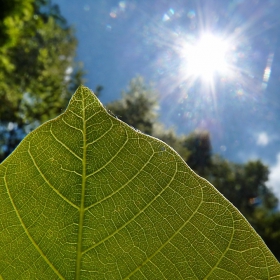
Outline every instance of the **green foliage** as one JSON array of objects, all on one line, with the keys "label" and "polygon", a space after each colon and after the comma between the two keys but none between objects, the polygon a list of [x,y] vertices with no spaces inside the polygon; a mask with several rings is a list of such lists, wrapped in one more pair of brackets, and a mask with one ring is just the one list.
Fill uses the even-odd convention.
[{"label": "green foliage", "polygon": [[0,87],[0,100],[3,105],[0,110],[1,122],[15,122],[19,124],[31,122],[37,120],[41,122],[57,115],[66,105],[71,95],[69,90],[71,73],[73,69],[73,61],[75,53],[76,43],[72,30],[70,28],[60,26],[51,15],[47,19],[37,16],[37,18],[24,23],[17,45],[8,49],[7,56],[11,64],[11,69],[7,70],[4,66],[0,68],[0,74],[1,78]]},{"label": "green foliage", "polygon": [[30,20],[32,16],[33,12],[33,8],[32,4],[35,0],[27,0],[23,1],[15,0],[0,0],[0,46],[1,47],[5,46],[5,48],[10,46],[15,45],[18,39],[20,31],[25,22]]},{"label": "green foliage", "polygon": [[[34,127],[43,122],[58,115],[64,109],[68,102],[74,89],[82,80],[83,72],[74,60],[77,42],[72,29],[66,23],[56,6],[51,5],[50,1],[39,0],[33,1],[14,1],[3,1],[7,4],[4,8],[6,12],[1,15],[7,19],[18,19],[22,21],[12,27],[17,30],[13,32],[6,31],[11,29],[0,26],[0,31],[8,34],[9,39],[15,43],[3,43],[0,48],[0,144],[7,146],[6,151],[0,150],[0,163],[18,143],[21,137],[12,137],[8,125],[16,127],[18,131],[12,131],[13,134],[17,134],[20,130],[22,135],[26,131],[26,126]],[[29,4],[28,16],[22,18],[19,8]],[[21,3],[18,8],[17,2]]]},{"label": "green foliage", "polygon": [[198,279],[280,279],[280,265],[253,229],[237,209],[222,196],[213,186],[193,172],[176,152],[161,141],[136,131],[124,123],[107,113],[98,100],[86,87],[80,87],[73,96],[65,113],[41,126],[27,136],[18,147],[0,166],[0,275],[4,279]]},{"label": "green foliage", "polygon": [[210,182],[214,184],[219,191],[235,205],[250,222],[253,222],[254,216],[254,211],[261,206],[266,211],[272,211],[278,205],[278,200],[266,185],[268,178],[268,167],[259,161],[251,161],[245,164],[237,164],[231,163],[217,156],[212,158],[211,165],[207,172],[206,177]]}]

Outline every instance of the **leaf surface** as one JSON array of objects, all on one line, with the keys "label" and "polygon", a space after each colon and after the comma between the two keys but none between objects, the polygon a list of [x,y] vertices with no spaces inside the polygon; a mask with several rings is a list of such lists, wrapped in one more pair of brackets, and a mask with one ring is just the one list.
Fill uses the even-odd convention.
[{"label": "leaf surface", "polygon": [[13,153],[0,166],[0,279],[102,279],[280,279],[280,265],[260,238],[240,213],[209,183],[194,173],[185,163],[175,151],[161,141],[138,132],[109,114],[88,88],[81,86],[73,96],[65,113],[41,126],[27,136]]}]

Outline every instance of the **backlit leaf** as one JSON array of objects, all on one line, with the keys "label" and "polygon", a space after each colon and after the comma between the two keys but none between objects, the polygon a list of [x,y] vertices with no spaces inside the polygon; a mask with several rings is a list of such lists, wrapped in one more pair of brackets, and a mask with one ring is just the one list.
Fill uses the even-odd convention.
[{"label": "backlit leaf", "polygon": [[280,265],[260,238],[244,218],[213,186],[193,172],[173,149],[162,142],[139,132],[107,113],[96,97],[86,87],[80,87],[73,96],[65,113],[41,126],[26,137],[15,151],[0,166],[0,278],[7,279],[184,279],[280,279]]}]

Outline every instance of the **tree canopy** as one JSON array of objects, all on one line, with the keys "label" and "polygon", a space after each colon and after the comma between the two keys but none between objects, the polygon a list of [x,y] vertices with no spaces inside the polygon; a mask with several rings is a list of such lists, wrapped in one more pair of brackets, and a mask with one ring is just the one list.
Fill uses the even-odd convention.
[{"label": "tree canopy", "polygon": [[122,94],[122,99],[110,103],[106,106],[108,110],[113,112],[116,116],[126,123],[138,129],[147,134],[152,134],[153,130],[153,126],[157,119],[157,107],[158,109],[157,93],[153,90],[151,86],[145,85],[143,77],[137,76],[130,81],[127,92],[123,91]]},{"label": "tree canopy", "polygon": [[4,1],[1,17],[0,33],[4,34],[0,47],[0,121],[0,125],[2,150],[0,150],[0,159],[6,157],[16,146],[24,133],[41,123],[59,114],[66,106],[74,90],[82,82],[83,70],[75,60],[75,55],[77,43],[73,30],[59,12],[59,7],[46,0],[28,1]]}]

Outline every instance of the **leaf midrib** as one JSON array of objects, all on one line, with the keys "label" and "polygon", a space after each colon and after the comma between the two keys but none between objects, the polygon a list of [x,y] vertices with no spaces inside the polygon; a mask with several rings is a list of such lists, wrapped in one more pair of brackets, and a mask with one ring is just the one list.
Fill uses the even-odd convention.
[{"label": "leaf midrib", "polygon": [[82,169],[82,183],[81,198],[81,202],[79,212],[80,212],[79,219],[79,225],[77,245],[77,249],[76,268],[76,272],[75,279],[78,280],[80,279],[81,264],[82,250],[82,242],[83,224],[85,208],[84,207],[85,192],[86,178],[86,151],[87,147],[86,142],[86,124],[85,111],[84,96],[82,96],[82,102],[83,122],[83,132],[82,130],[83,136],[83,148]]}]

